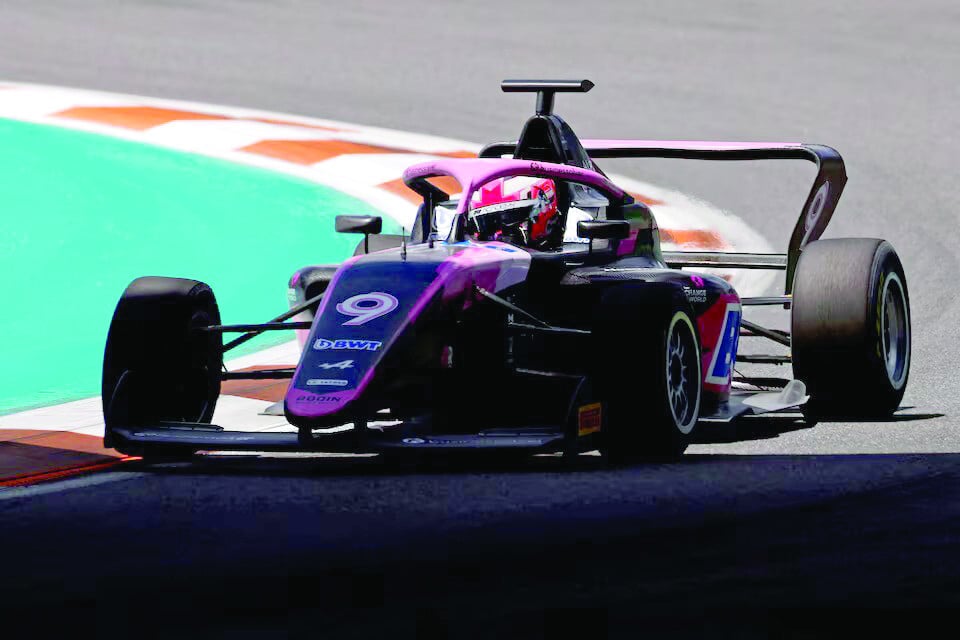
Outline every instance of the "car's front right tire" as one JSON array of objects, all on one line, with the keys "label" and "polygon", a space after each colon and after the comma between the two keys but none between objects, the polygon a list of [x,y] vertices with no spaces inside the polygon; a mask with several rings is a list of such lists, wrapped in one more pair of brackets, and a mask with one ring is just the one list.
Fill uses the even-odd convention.
[{"label": "car's front right tire", "polygon": [[601,453],[612,463],[674,459],[680,456],[692,440],[699,414],[702,388],[700,342],[694,315],[681,286],[670,283],[629,283],[610,288],[602,294],[594,323],[594,387],[606,413],[601,438]]}]

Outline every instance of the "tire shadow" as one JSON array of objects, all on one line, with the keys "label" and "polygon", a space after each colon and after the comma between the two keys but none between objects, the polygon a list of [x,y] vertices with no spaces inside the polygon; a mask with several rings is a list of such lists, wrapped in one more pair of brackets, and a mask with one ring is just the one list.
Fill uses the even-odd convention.
[{"label": "tire shadow", "polygon": [[[781,434],[814,428],[819,424],[842,424],[851,422],[869,424],[900,423],[935,419],[945,417],[944,413],[913,413],[909,414],[896,414],[887,418],[847,420],[843,419],[822,420],[817,423],[807,423],[800,414],[775,414],[767,416],[758,416],[723,424],[710,425],[706,427],[701,426],[694,440],[694,444],[720,444],[778,438]],[[911,409],[914,407],[903,407],[901,409]]]}]

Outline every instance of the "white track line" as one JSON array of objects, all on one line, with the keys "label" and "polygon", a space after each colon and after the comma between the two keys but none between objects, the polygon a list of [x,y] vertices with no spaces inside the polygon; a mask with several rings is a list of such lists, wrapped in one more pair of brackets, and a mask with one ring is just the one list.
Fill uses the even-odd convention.
[{"label": "white track line", "polygon": [[80,476],[47,482],[35,485],[12,487],[0,487],[0,502],[11,500],[33,498],[40,496],[76,489],[81,489],[99,485],[135,479],[149,475],[141,472],[128,472],[102,471],[98,473],[91,473]]}]

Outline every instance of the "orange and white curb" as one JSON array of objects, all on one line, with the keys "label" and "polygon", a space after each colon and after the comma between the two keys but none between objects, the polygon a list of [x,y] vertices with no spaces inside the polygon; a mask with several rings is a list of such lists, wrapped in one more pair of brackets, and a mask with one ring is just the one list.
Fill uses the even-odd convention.
[{"label": "orange and white curb", "polygon": [[[411,164],[441,157],[473,157],[480,148],[478,144],[432,136],[273,112],[75,89],[3,82],[0,94],[0,118],[67,128],[223,159],[301,178],[357,197],[409,229],[415,214],[416,196],[402,185],[401,172]],[[689,249],[743,251],[770,251],[766,241],[738,218],[707,203],[681,193],[621,176],[610,177],[652,207],[660,226],[665,250]],[[0,416],[0,447],[44,447],[59,452],[78,452],[91,457],[86,462],[96,466],[119,455],[99,448],[104,426],[98,397]],[[262,430],[291,428],[282,417],[258,415],[283,393],[283,382],[267,381],[226,386],[213,420],[236,429]],[[295,364],[299,356],[295,341],[227,363],[232,368]],[[759,294],[772,282],[772,276],[762,272],[734,272],[730,279],[739,290]],[[16,468],[5,469],[0,458],[0,486],[18,473]],[[30,468],[29,454],[17,465]],[[56,473],[56,469],[43,469],[43,473]]]},{"label": "orange and white curb", "polygon": [[[451,139],[314,118],[247,109],[46,86],[6,83],[0,98],[0,117],[80,130],[233,161],[291,175],[331,187],[365,201],[407,227],[415,215],[416,196],[401,184],[402,171],[411,164],[439,157],[473,157],[481,146]],[[612,176],[615,181],[651,206],[660,224],[665,250],[688,249],[756,251],[767,250],[766,241],[739,219],[707,203],[681,193],[621,176]]]}]

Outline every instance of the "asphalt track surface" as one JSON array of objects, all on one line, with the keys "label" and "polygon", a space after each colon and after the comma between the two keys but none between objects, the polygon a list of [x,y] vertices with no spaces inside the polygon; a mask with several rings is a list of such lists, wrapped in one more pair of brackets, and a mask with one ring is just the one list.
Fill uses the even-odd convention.
[{"label": "asphalt track surface", "polygon": [[[819,425],[811,430],[780,422],[716,434],[678,464],[604,470],[589,456],[572,472],[550,460],[392,467],[371,459],[234,460],[145,470],[133,467],[83,480],[0,494],[1,609],[21,612],[32,626],[96,623],[100,635],[281,636],[288,630],[320,637],[433,634],[469,637],[582,635],[785,635],[909,631],[947,617],[960,598],[960,445],[956,283],[959,198],[955,187],[960,9],[954,2],[656,3],[392,3],[80,2],[8,0],[0,8],[0,77],[278,110],[480,141],[515,137],[533,100],[499,94],[496,83],[505,76],[590,77],[598,86],[588,96],[559,96],[557,108],[582,136],[801,141],[830,143],[844,154],[851,179],[828,235],[890,238],[903,260],[910,283],[914,345],[911,377],[900,418],[886,422]],[[694,193],[738,213],[777,246],[785,242],[813,172],[803,165],[697,164],[665,161],[612,165],[609,169]]]}]

